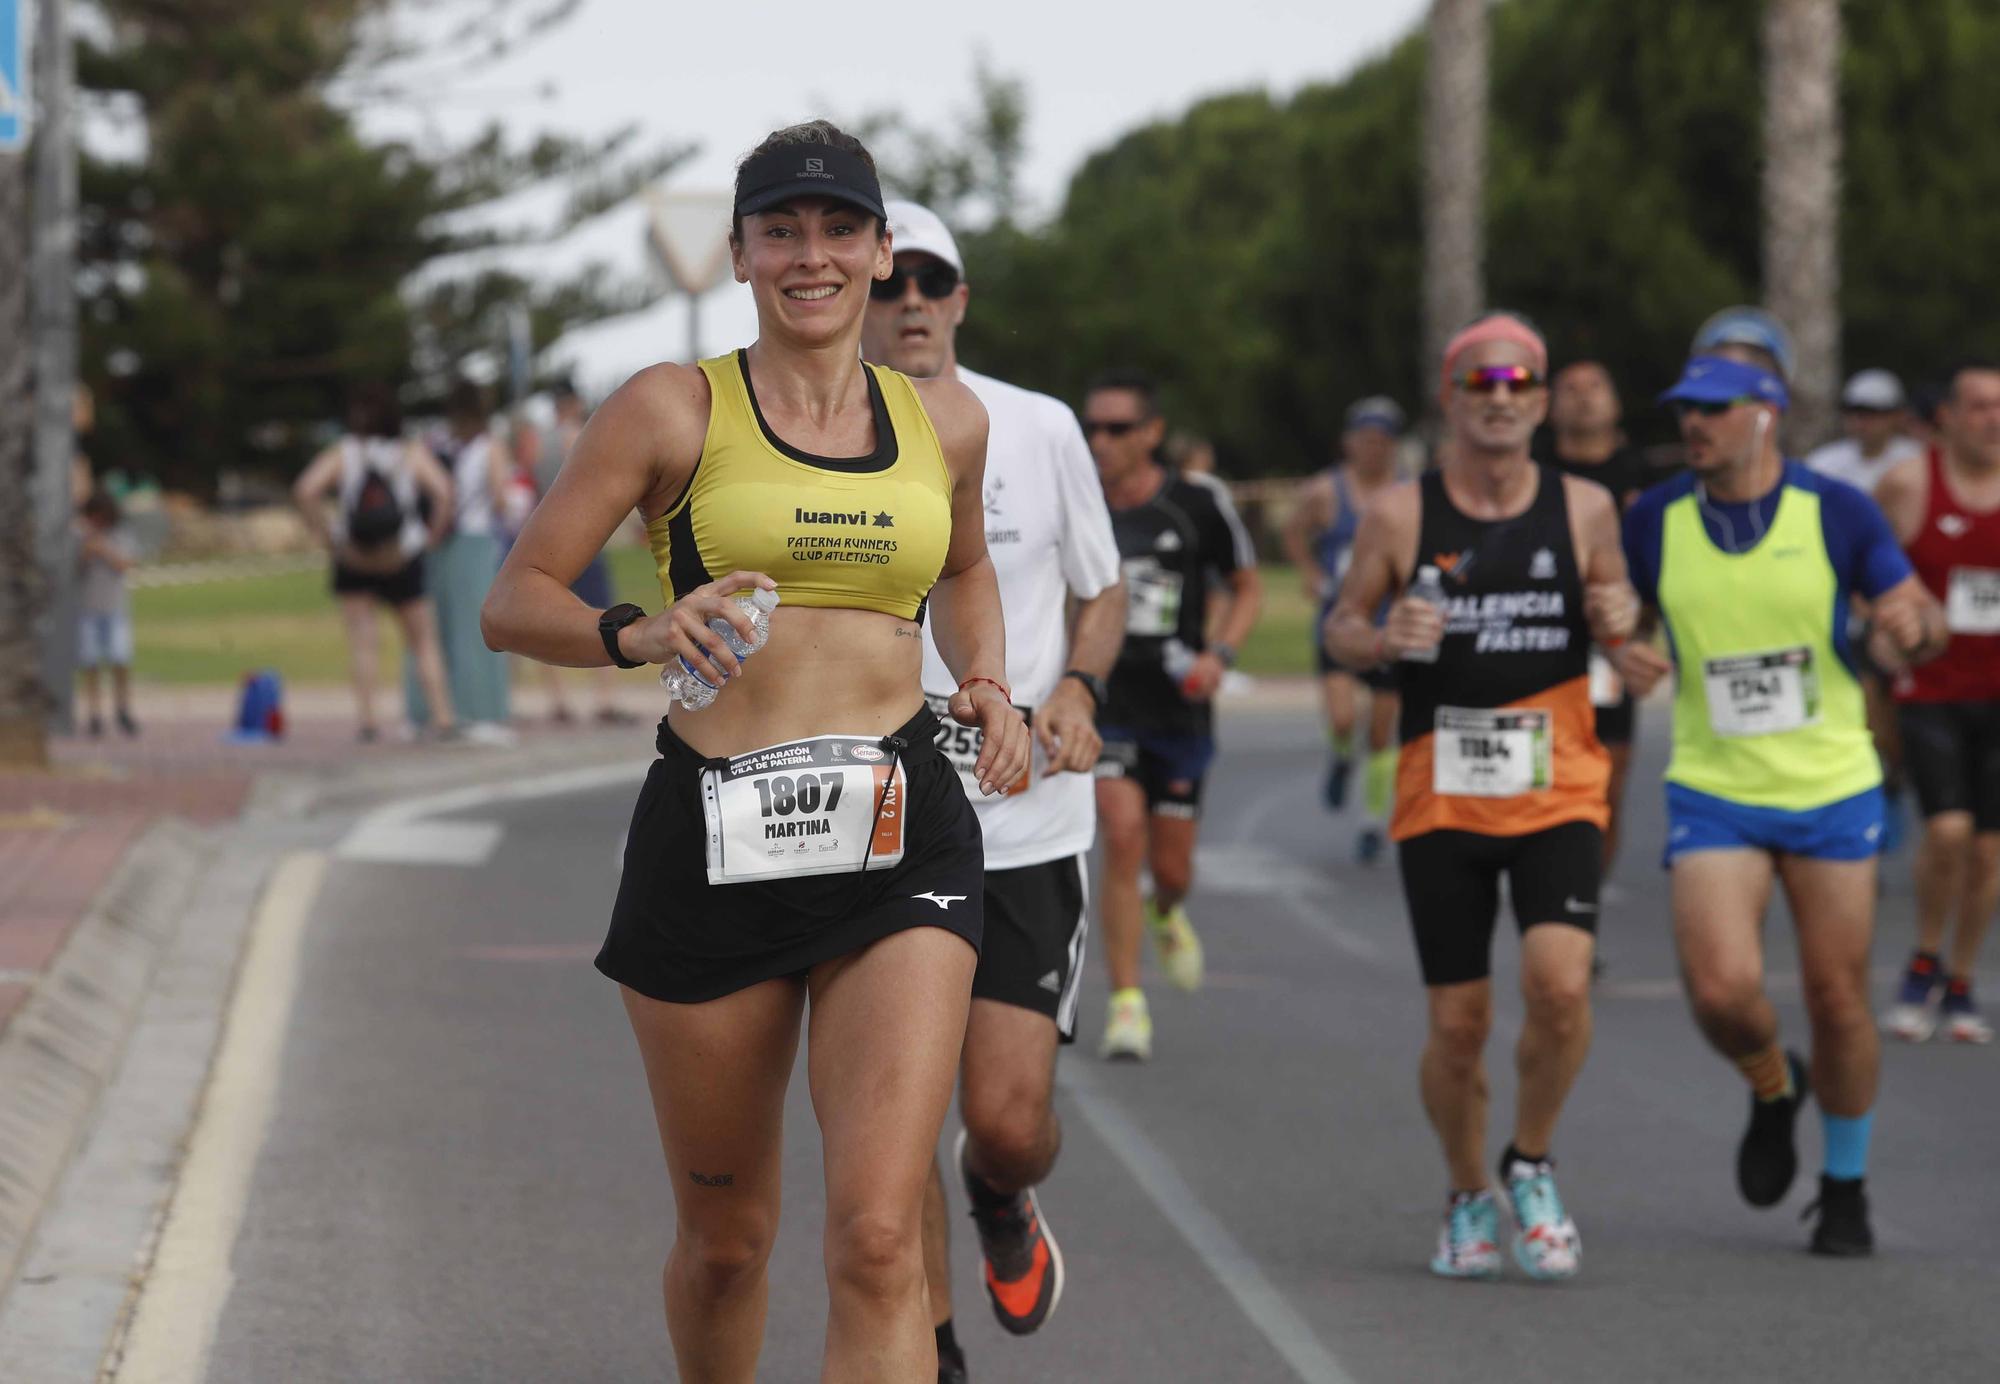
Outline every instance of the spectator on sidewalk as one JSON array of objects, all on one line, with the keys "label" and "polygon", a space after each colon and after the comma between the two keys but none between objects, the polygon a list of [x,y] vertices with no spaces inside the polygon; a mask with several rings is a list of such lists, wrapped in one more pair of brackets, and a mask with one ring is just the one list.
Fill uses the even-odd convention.
[{"label": "spectator on sidewalk", "polygon": [[[507,657],[488,648],[479,627],[480,610],[500,564],[498,502],[510,480],[512,467],[505,442],[492,431],[486,391],[469,381],[459,380],[447,395],[445,426],[432,438],[431,449],[451,475],[453,500],[446,536],[426,557],[425,577],[435,608],[439,642],[454,710],[469,739],[511,739],[504,728],[509,716]],[[412,725],[427,726],[431,718],[413,657],[404,659],[405,699]]]},{"label": "spectator on sidewalk", "polygon": [[[332,556],[332,586],[340,607],[349,649],[361,741],[373,742],[379,734],[374,705],[379,650],[375,607],[387,606],[394,614],[430,705],[437,710],[428,732],[439,738],[456,738],[457,728],[439,645],[434,607],[426,594],[423,554],[440,540],[452,514],[452,483],[436,458],[422,444],[404,438],[401,411],[392,386],[370,383],[357,389],[348,410],[348,432],[312,461],[294,487],[294,501],[305,516],[308,531],[327,544]],[[329,495],[337,501],[330,521],[323,510]],[[422,497],[430,501],[430,522],[421,517]]]},{"label": "spectator on sidewalk", "polygon": [[130,672],[134,649],[126,574],[136,562],[136,545],[122,523],[121,511],[113,496],[97,490],[83,503],[79,528],[79,620],[77,650],[85,703],[87,732],[93,739],[103,734],[100,669],[110,669],[115,719],[126,736],[137,736],[139,728],[131,712]]}]

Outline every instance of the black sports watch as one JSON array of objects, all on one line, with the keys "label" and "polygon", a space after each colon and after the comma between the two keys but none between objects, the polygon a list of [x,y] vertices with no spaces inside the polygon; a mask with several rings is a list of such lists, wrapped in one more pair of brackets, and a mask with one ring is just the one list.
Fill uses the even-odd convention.
[{"label": "black sports watch", "polygon": [[1209,646],[1208,652],[1213,653],[1223,664],[1225,668],[1234,668],[1237,657],[1237,652],[1233,647],[1225,643],[1217,642]]},{"label": "black sports watch", "polygon": [[1099,677],[1084,670],[1072,668],[1065,671],[1058,680],[1073,678],[1080,682],[1092,699],[1095,708],[1101,709],[1109,698],[1105,684]]},{"label": "black sports watch", "polygon": [[630,603],[621,603],[603,611],[598,622],[598,631],[606,649],[614,664],[622,669],[633,669],[645,666],[643,662],[630,660],[622,652],[619,645],[619,632],[626,626],[646,616],[646,612],[640,606]]}]

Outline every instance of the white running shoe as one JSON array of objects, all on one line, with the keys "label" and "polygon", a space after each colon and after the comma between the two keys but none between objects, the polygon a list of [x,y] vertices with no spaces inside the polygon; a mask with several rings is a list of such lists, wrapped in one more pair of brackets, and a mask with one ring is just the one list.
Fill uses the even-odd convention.
[{"label": "white running shoe", "polygon": [[1566,1214],[1554,1182],[1551,1164],[1532,1164],[1516,1161],[1507,1172],[1506,1191],[1518,1230],[1513,1243],[1514,1259],[1533,1278],[1546,1281],[1575,1277],[1580,1267],[1580,1237],[1572,1220]]},{"label": "white running shoe", "polygon": [[1100,1054],[1106,1060],[1146,1061],[1151,1057],[1152,1026],[1144,994],[1137,990],[1117,992],[1110,1000],[1106,1028],[1101,1041]]},{"label": "white running shoe", "polygon": [[1145,906],[1145,916],[1159,963],[1168,980],[1178,988],[1190,992],[1200,989],[1204,977],[1204,957],[1202,945],[1188,918],[1183,904],[1178,904],[1163,913],[1150,899]]},{"label": "white running shoe", "polygon": [[1930,1039],[1939,1026],[1939,1009],[1935,1003],[1906,1004],[1900,1003],[1891,1007],[1884,1016],[1883,1027],[1888,1034],[1904,1042],[1923,1043]]},{"label": "white running shoe", "polygon": [[1449,1201],[1439,1234],[1436,1251],[1429,1267],[1434,1274],[1450,1278],[1486,1279],[1496,1277],[1501,1270],[1502,1260],[1498,1245],[1499,1219],[1497,1201],[1489,1189],[1470,1195],[1454,1195]]}]

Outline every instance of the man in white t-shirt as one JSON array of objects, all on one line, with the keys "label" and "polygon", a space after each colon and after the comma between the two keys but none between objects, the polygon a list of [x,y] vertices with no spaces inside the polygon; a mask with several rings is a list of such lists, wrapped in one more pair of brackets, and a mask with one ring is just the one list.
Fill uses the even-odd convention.
[{"label": "man in white t-shirt", "polygon": [[1924,454],[1921,443],[1901,431],[1907,402],[1901,381],[1887,370],[1869,369],[1855,374],[1844,386],[1841,398],[1844,437],[1809,452],[1804,463],[1814,471],[1845,482],[1872,495],[1882,477],[1900,461]]},{"label": "man in white t-shirt", "polygon": [[[969,301],[959,249],[935,213],[912,202],[887,203],[896,269],[873,286],[862,339],[865,357],[917,377],[956,376],[984,403],[990,419],[984,490],[988,550],[998,576],[1006,629],[1007,671],[1013,699],[1029,717],[1036,752],[1030,774],[1002,796],[970,795],[979,814],[986,855],[985,930],[962,1060],[961,1109],[965,1124],[956,1155],[980,1237],[989,1301],[1004,1328],[1022,1336],[1037,1329],[1057,1305],[1064,1261],[1041,1218],[1033,1187],[1052,1169],[1061,1136],[1051,1105],[1057,1045],[1073,1040],[1086,928],[1084,856],[1096,834],[1092,771],[1100,746],[1094,718],[1126,624],[1120,560],[1095,466],[1075,416],[1062,402],[967,371],[956,363],[955,335]],[[940,1380],[963,1378],[963,1359],[951,1331],[945,1192],[935,1175],[925,1225],[927,1269],[939,1338]],[[939,743],[966,773],[979,754],[978,731],[946,724]],[[926,629],[923,684],[938,703],[956,686]]]}]

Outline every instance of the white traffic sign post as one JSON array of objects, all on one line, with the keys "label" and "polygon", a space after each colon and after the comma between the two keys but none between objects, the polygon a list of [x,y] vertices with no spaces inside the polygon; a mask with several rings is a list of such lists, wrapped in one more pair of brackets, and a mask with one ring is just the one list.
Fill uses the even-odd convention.
[{"label": "white traffic sign post", "polygon": [[0,0],[0,152],[13,152],[23,148],[27,142],[29,121],[27,45],[26,41],[28,0]]},{"label": "white traffic sign post", "polygon": [[646,243],[674,287],[688,299],[688,363],[700,359],[699,306],[701,297],[722,282],[729,269],[727,234],[733,198],[726,192],[667,192],[655,188],[646,195],[647,214]]}]

